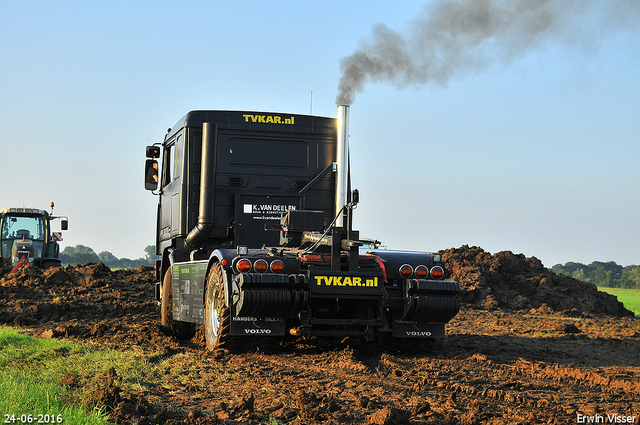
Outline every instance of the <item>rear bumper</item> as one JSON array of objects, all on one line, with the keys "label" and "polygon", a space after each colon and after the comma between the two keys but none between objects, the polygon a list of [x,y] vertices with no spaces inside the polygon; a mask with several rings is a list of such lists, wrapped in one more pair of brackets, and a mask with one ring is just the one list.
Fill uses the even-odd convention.
[{"label": "rear bumper", "polygon": [[444,325],[458,313],[460,308],[460,288],[458,282],[408,279],[395,286],[385,284],[382,276],[375,273],[296,275],[275,275],[246,273],[235,276],[232,282],[232,309],[236,326],[232,326],[231,333],[235,335],[282,335],[289,329],[293,333],[305,336],[372,337],[379,333],[390,333],[395,337],[414,338],[438,338],[444,336]]}]

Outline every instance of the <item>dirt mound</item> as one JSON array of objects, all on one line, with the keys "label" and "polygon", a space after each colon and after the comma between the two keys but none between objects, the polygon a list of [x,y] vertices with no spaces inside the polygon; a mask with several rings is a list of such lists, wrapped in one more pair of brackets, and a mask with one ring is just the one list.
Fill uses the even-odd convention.
[{"label": "dirt mound", "polygon": [[91,339],[102,343],[106,346],[135,345],[176,345],[161,331],[157,318],[157,306],[153,298],[154,271],[152,267],[112,271],[102,263],[88,263],[83,265],[52,268],[44,270],[33,267],[23,268],[13,274],[4,274],[0,279],[0,299],[4,300],[0,308],[0,323],[31,328],[33,333],[49,337],[67,336],[78,339]]},{"label": "dirt mound", "polygon": [[619,316],[633,316],[633,312],[629,311],[613,296],[597,290],[597,286],[566,276],[557,275],[548,269],[535,257],[526,257],[522,254],[515,254],[509,251],[499,252],[493,255],[476,246],[470,247],[467,245],[442,251],[444,263],[455,270],[452,278],[460,283],[462,290],[462,301],[472,307],[487,309],[502,309],[525,310],[540,309],[576,315],[583,313]]},{"label": "dirt mound", "polygon": [[21,326],[38,324],[50,321],[68,321],[79,318],[84,321],[101,320],[131,315],[154,313],[155,307],[147,295],[151,288],[151,283],[153,279],[152,268],[141,268],[137,270],[122,270],[113,272],[103,264],[88,263],[82,266],[60,267],[43,270],[34,267],[24,268],[13,274],[5,275],[0,281],[0,295],[6,303],[0,314],[0,322],[16,324]]}]

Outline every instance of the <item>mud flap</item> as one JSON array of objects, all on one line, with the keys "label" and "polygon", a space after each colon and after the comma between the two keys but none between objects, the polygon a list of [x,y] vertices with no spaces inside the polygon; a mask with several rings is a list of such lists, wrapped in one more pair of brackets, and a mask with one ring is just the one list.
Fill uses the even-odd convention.
[{"label": "mud flap", "polygon": [[230,334],[234,336],[281,336],[285,335],[285,320],[278,318],[261,318],[241,316],[235,316],[232,312],[231,319]]},{"label": "mud flap", "polygon": [[394,337],[403,338],[443,338],[445,335],[445,327],[444,323],[426,323],[406,321],[402,320],[398,317],[394,317],[392,328]]},{"label": "mud flap", "polygon": [[155,282],[154,285],[155,300],[158,302],[162,301],[161,300],[161,292],[162,282]]}]

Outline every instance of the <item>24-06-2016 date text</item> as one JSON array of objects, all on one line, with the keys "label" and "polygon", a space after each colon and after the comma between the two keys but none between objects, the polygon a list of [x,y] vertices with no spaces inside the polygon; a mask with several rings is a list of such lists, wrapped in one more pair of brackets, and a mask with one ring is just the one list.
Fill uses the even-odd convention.
[{"label": "24-06-2016 date text", "polygon": [[4,414],[3,424],[58,424],[63,423],[63,418],[61,414],[56,415],[54,414]]}]

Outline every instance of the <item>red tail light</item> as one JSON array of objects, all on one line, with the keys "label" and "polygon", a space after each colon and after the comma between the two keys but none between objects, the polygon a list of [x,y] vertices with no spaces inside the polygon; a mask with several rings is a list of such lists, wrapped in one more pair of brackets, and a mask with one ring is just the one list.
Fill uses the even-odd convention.
[{"label": "red tail light", "polygon": [[271,262],[270,268],[273,273],[280,274],[284,272],[284,263],[280,260],[275,260]]},{"label": "red tail light", "polygon": [[419,279],[423,279],[427,278],[429,274],[429,270],[426,266],[422,265],[420,265],[416,267],[415,272],[415,276]]},{"label": "red tail light", "polygon": [[247,259],[240,259],[236,264],[236,269],[241,273],[248,273],[251,269],[252,266],[250,261]]},{"label": "red tail light", "polygon": [[413,272],[413,268],[408,264],[404,264],[399,268],[399,272],[402,277],[404,278],[408,278],[412,276]]},{"label": "red tail light", "polygon": [[254,270],[258,273],[264,273],[268,270],[269,266],[266,260],[262,259],[259,259],[254,262],[253,266]]},{"label": "red tail light", "polygon": [[436,280],[442,279],[444,276],[444,270],[442,267],[438,266],[435,266],[431,268],[430,273],[432,278]]}]

